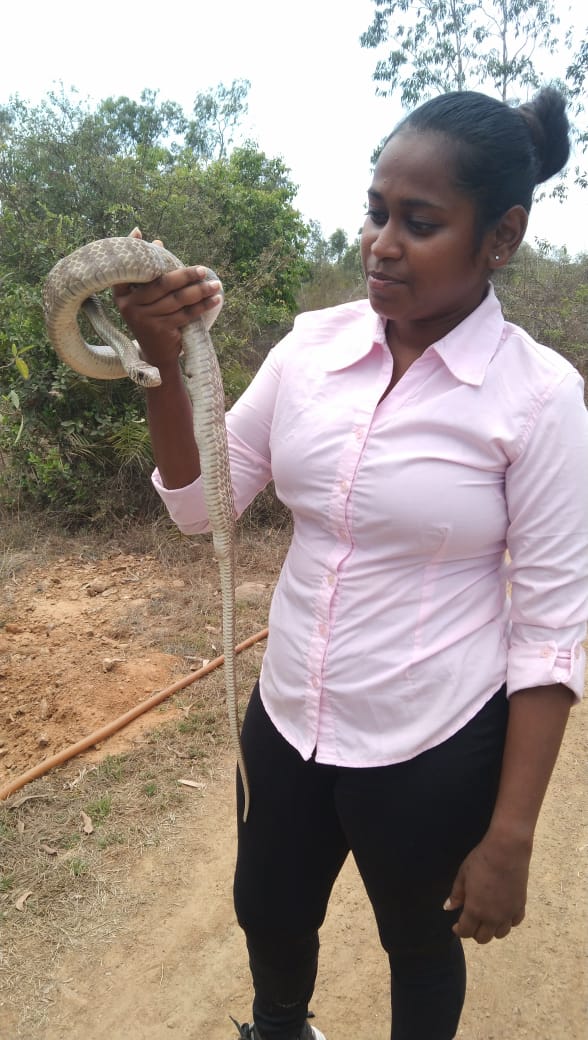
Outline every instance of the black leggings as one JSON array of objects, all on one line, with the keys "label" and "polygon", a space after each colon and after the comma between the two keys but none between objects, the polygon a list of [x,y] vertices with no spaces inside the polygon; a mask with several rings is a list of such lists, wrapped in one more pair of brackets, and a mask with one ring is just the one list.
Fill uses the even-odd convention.
[{"label": "black leggings", "polygon": [[469,724],[446,742],[405,762],[387,767],[352,769],[307,762],[281,737],[265,712],[256,685],[244,721],[242,738],[251,787],[251,808],[247,823],[242,823],[243,792],[238,782],[238,854],[234,893],[238,920],[246,935],[255,992],[253,1010],[256,1027],[263,1040],[298,1040],[313,992],[318,960],[318,931],[323,922],[333,884],[350,850],[353,854],[376,916],[380,939],[391,963],[392,1040],[451,1040],[456,1033],[465,995],[465,963],[461,944],[450,930],[459,913],[442,910],[461,862],[486,831],[496,799],[508,710],[504,688],[499,691]]}]

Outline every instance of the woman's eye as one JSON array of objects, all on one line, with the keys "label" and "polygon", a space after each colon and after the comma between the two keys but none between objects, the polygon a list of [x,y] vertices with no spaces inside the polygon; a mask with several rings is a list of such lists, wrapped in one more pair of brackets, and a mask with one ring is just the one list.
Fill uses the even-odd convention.
[{"label": "woman's eye", "polygon": [[388,217],[387,213],[369,208],[367,209],[367,215],[372,222],[378,226],[383,226],[387,223]]},{"label": "woman's eye", "polygon": [[422,221],[414,219],[408,219],[407,223],[412,232],[422,236],[430,233],[436,229],[437,225],[430,222]]}]

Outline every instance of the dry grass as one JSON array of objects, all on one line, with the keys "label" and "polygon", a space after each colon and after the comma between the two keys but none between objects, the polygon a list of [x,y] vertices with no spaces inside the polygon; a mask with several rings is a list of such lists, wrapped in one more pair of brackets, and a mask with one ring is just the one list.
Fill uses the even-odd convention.
[{"label": "dry grass", "polygon": [[[0,961],[0,987],[2,1006],[17,1027],[17,1036],[30,1036],[43,1019],[45,1006],[49,1004],[59,975],[54,968],[65,949],[105,945],[123,926],[124,918],[133,907],[133,891],[126,883],[131,865],[150,847],[181,839],[182,819],[191,795],[176,783],[185,773],[206,783],[211,757],[222,741],[207,727],[199,733],[196,724],[187,736],[173,726],[150,735],[143,750],[105,759],[98,767],[67,769],[68,781],[61,770],[28,786],[23,793],[17,792],[0,810],[2,853],[0,888],[0,914],[2,921],[2,943]],[[92,833],[84,833],[85,818],[92,820]],[[195,723],[198,711],[187,713]],[[221,731],[220,720],[213,729]]]},{"label": "dry grass", "polygon": [[[132,868],[150,847],[181,842],[200,788],[186,788],[177,781],[186,778],[204,787],[215,777],[215,763],[228,747],[222,668],[168,700],[152,713],[153,727],[143,736],[141,744],[123,755],[107,755],[99,762],[79,758],[20,790],[0,805],[0,1035],[10,1038],[37,1036],[57,983],[56,967],[65,949],[109,943],[112,933],[124,931],[124,918],[142,896],[127,883]],[[213,639],[220,645],[220,598],[209,540],[192,541],[178,535],[167,523],[105,537],[85,533],[66,537],[36,528],[4,528],[0,550],[1,581],[4,587],[0,613],[11,603],[11,588],[22,590],[28,569],[41,566],[48,571],[65,557],[97,562],[113,551],[156,557],[166,586],[142,608],[111,622],[111,637],[133,639],[139,631],[157,649],[180,656],[178,673],[187,674],[194,657],[209,656]],[[242,530],[238,555],[238,582],[253,580],[267,585],[267,596],[239,607],[239,636],[240,640],[266,626],[268,600],[288,543],[287,532]],[[263,642],[239,657],[239,684],[246,697],[259,671]],[[84,833],[84,820],[92,821],[92,833]]]}]

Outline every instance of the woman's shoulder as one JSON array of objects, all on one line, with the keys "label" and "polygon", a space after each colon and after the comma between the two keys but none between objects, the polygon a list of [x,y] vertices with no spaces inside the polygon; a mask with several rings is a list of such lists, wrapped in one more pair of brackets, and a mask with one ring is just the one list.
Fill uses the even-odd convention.
[{"label": "woman's shoulder", "polygon": [[367,299],[359,299],[329,307],[316,310],[302,312],[295,317],[293,331],[302,330],[332,331],[345,329],[356,322],[368,319],[375,321],[376,317]]},{"label": "woman's shoulder", "polygon": [[503,336],[498,354],[501,361],[510,371],[513,381],[520,374],[527,386],[534,385],[538,389],[560,383],[568,377],[581,379],[579,372],[569,360],[556,350],[534,339],[532,335],[521,327],[505,320]]},{"label": "woman's shoulder", "polygon": [[384,337],[383,326],[367,300],[355,300],[335,306],[313,311],[302,312],[296,317],[291,331],[274,349],[276,361],[281,365],[311,369],[328,370],[351,362],[369,350],[374,340]]}]

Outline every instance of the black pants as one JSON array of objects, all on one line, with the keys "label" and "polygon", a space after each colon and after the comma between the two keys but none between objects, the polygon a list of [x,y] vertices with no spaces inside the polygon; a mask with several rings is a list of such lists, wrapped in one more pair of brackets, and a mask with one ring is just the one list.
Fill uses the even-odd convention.
[{"label": "black pants", "polygon": [[353,854],[375,913],[381,942],[389,957],[391,970],[392,1040],[450,1040],[455,1036],[465,995],[465,964],[461,944],[450,930],[459,913],[442,910],[460,864],[485,833],[494,807],[500,771],[508,710],[504,688],[500,690],[468,725],[444,743],[400,765],[352,770],[305,761],[279,734],[266,714],[256,686],[245,717],[242,738],[251,787],[251,808],[247,823],[242,824],[242,789],[238,783],[239,839],[234,895],[238,920],[246,935],[254,986],[253,1016],[262,1040],[297,1040],[303,1026],[316,977],[319,944],[318,937],[334,882],[350,850]]}]

